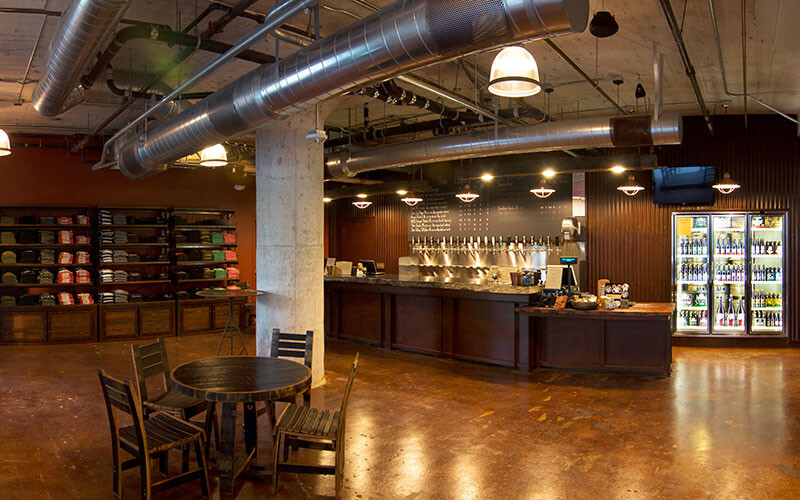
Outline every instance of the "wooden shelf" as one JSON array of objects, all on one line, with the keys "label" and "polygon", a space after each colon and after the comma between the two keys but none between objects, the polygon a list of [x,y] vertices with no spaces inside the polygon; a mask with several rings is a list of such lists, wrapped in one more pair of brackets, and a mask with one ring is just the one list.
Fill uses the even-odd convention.
[{"label": "wooden shelf", "polygon": [[222,281],[239,281],[239,278],[191,278],[193,279],[176,280],[174,284],[192,283],[199,282]]},{"label": "wooden shelf", "polygon": [[189,243],[183,244],[176,244],[175,247],[177,249],[192,249],[209,248],[232,247],[236,247],[239,245],[235,243],[212,243],[208,244],[200,243]]},{"label": "wooden shelf", "polygon": [[17,263],[15,264],[0,264],[0,268],[62,268],[60,267],[69,268],[93,267],[93,263],[75,264],[77,263],[63,264],[53,264],[31,263]]},{"label": "wooden shelf", "polygon": [[175,225],[173,230],[180,231],[210,230],[235,230],[237,229],[235,225],[214,225],[192,224],[188,224],[186,225]]},{"label": "wooden shelf", "polygon": [[113,244],[100,244],[98,248],[103,249],[126,248],[135,248],[139,247],[144,248],[151,247],[155,247],[162,248],[170,245],[167,243],[115,243]]},{"label": "wooden shelf", "polygon": [[94,283],[62,283],[44,284],[36,283],[26,284],[19,283],[15,285],[10,285],[0,284],[0,288],[50,288],[73,287],[90,287],[94,286]]},{"label": "wooden shelf", "polygon": [[186,267],[195,266],[199,266],[210,265],[217,264],[215,265],[226,264],[238,264],[238,260],[232,260],[228,261],[224,260],[222,261],[217,260],[215,261],[176,261],[175,266],[188,266]]},{"label": "wooden shelf", "polygon": [[0,224],[0,229],[25,229],[29,228],[32,229],[91,229],[91,224]]},{"label": "wooden shelf", "polygon": [[117,229],[168,229],[168,224],[164,223],[162,224],[102,224],[98,225],[98,230]]},{"label": "wooden shelf", "polygon": [[170,265],[168,261],[140,261],[136,262],[101,262],[98,264],[98,268],[121,267],[157,265],[160,266],[168,266]]},{"label": "wooden shelf", "polygon": [[135,280],[131,281],[105,282],[97,282],[97,286],[110,287],[118,286],[135,285],[163,284],[171,283],[170,280]]},{"label": "wooden shelf", "polygon": [[64,249],[73,248],[91,248],[92,244],[46,244],[38,243],[36,244],[0,244],[0,249],[5,248],[33,249],[56,248]]}]

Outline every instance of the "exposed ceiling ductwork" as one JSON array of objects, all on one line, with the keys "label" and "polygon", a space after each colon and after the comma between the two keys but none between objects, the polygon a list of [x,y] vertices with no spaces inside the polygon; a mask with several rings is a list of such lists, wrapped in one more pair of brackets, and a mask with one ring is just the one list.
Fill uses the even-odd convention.
[{"label": "exposed ceiling ductwork", "polygon": [[92,59],[98,53],[98,48],[106,39],[121,18],[128,6],[128,0],[74,0],[62,15],[50,46],[48,67],[33,93],[32,101],[34,109],[43,116],[56,116],[84,100],[84,93],[82,88],[78,86],[80,78]]},{"label": "exposed ceiling ductwork", "polygon": [[494,130],[472,132],[362,150],[351,154],[346,152],[329,157],[325,162],[331,178],[346,178],[368,171],[442,161],[522,153],[542,152],[566,149],[579,149],[599,147],[625,147],[680,144],[682,139],[682,120],[680,115],[669,114],[656,121],[650,116],[605,117],[553,122]]},{"label": "exposed ceiling ductwork", "polygon": [[173,161],[267,122],[283,118],[304,106],[415,69],[470,52],[497,46],[519,40],[584,31],[588,20],[589,0],[477,0],[466,2],[455,0],[399,0],[374,14],[314,43],[271,65],[265,65],[238,79],[165,123],[127,141],[117,152],[117,162],[122,172],[130,178],[142,178],[163,171]]}]

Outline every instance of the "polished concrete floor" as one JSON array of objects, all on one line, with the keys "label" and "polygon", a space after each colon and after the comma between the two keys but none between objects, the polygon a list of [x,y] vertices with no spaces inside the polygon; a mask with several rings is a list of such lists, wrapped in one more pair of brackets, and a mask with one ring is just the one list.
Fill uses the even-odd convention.
[{"label": "polished concrete floor", "polygon": [[[353,391],[348,422],[344,499],[800,499],[800,349],[765,350],[675,348],[672,378],[640,377],[548,371],[526,374],[504,369],[381,350],[352,343],[329,341],[326,356],[327,385],[312,392],[312,404],[331,408],[338,405],[345,376],[355,351],[361,351],[361,364]],[[0,346],[0,499],[111,499],[111,456],[107,420],[95,369],[102,367],[114,375],[132,377],[128,342],[53,346]],[[282,473],[277,498],[333,498],[333,478]],[[167,340],[172,364],[214,354],[217,337],[207,335]],[[237,499],[270,498],[270,478],[246,477],[237,482]],[[199,483],[190,483],[154,498],[199,498]],[[138,498],[138,472],[130,471],[124,474],[125,498]],[[220,497],[212,469],[212,498]],[[263,431],[263,452],[270,445]]]}]

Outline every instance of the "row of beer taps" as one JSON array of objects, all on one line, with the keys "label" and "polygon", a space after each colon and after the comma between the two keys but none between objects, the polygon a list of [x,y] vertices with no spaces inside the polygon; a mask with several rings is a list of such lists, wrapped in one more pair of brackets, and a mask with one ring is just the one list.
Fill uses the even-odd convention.
[{"label": "row of beer taps", "polygon": [[410,243],[411,253],[434,254],[465,254],[484,253],[491,254],[512,252],[513,253],[527,254],[533,252],[546,252],[560,245],[559,237],[542,236],[536,237],[532,235],[529,237],[509,236],[505,238],[492,236],[446,237],[412,237]]}]

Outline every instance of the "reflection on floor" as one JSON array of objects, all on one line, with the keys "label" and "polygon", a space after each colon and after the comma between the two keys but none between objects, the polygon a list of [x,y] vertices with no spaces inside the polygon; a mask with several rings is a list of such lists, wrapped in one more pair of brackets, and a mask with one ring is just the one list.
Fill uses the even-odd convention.
[{"label": "reflection on floor", "polygon": [[[330,408],[339,405],[344,378],[355,351],[361,351],[361,363],[353,392],[348,423],[344,499],[527,499],[753,498],[800,498],[800,350],[702,349],[675,348],[672,378],[640,377],[548,371],[526,374],[498,368],[381,350],[347,342],[327,341],[326,370],[329,384],[312,392],[312,404]],[[97,366],[114,375],[132,377],[129,343],[114,342],[98,344],[0,347],[0,497],[6,499],[111,499],[111,454],[107,421],[96,372]],[[277,498],[332,498],[333,477],[282,474]],[[218,344],[216,335],[167,339],[172,365],[213,354]],[[237,482],[237,499],[270,498],[270,478],[246,477]],[[189,484],[155,498],[199,498],[199,484]],[[138,499],[138,472],[124,473],[125,497]],[[270,456],[267,424],[261,423],[262,457]],[[220,498],[212,472],[213,498]]]}]

